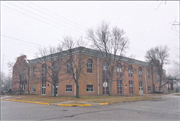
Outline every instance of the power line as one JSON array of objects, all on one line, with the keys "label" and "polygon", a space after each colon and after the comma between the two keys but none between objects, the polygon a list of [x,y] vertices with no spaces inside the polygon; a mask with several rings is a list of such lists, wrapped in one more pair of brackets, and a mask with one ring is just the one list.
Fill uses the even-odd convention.
[{"label": "power line", "polygon": [[12,39],[16,40],[27,43],[32,44],[37,46],[41,46],[46,47],[46,46],[38,44],[37,44],[30,42],[19,39],[12,37],[4,35],[1,35],[1,36]]},{"label": "power line", "polygon": [[49,10],[39,6],[33,3],[29,2],[30,3],[44,10],[48,11],[48,12],[57,16],[71,22],[72,23],[78,26],[79,27],[81,27],[86,29],[88,28],[84,27],[83,26],[76,23],[61,16],[50,11]]},{"label": "power line", "polygon": [[[62,30],[63,29],[55,25],[49,23],[45,21],[39,19],[35,17],[31,16],[19,11],[9,7],[1,4],[3,6],[13,10],[20,13],[35,19],[42,22],[50,25]],[[81,35],[76,34],[76,35],[81,36]],[[66,29],[65,31],[67,31]],[[75,34],[75,33],[74,32],[74,34]]]},{"label": "power line", "polygon": [[[28,12],[32,14],[37,15],[37,16],[49,21],[54,23],[58,25],[60,24],[56,22],[42,16],[27,10],[23,8],[8,2],[6,2],[16,7]],[[76,32],[77,32],[77,30],[73,30]],[[64,25],[63,24],[63,26],[64,26]],[[67,28],[67,27],[66,26],[66,28]]]},{"label": "power line", "polygon": [[[47,12],[44,12],[34,8],[30,6],[23,3],[20,4],[22,4],[29,7],[33,9],[46,15],[47,15]],[[62,21],[61,19],[57,18],[52,15],[49,16],[51,16],[58,20]],[[64,22],[68,24],[69,25],[71,23],[68,23],[67,22],[63,20],[63,23]],[[82,28],[84,29],[81,28],[81,30],[86,31],[86,29]],[[75,26],[72,24],[70,25],[73,25],[74,27],[78,27],[80,26]],[[33,5],[34,5],[34,4],[33,3]],[[36,6],[36,5],[35,4],[35,6]],[[39,8],[40,8],[40,7],[39,6]]]}]

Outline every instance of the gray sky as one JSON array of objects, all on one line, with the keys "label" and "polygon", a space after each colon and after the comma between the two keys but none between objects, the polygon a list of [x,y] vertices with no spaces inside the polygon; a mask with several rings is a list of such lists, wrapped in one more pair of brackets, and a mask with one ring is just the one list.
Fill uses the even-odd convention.
[{"label": "gray sky", "polygon": [[[126,1],[103,2],[99,1],[97,2],[93,1],[91,2],[87,1],[75,2],[55,1],[39,2],[27,2],[23,1],[15,2],[9,1],[7,2],[1,1],[1,49],[2,51],[1,56],[3,71],[8,74],[8,69],[7,65],[8,61],[16,61],[13,59],[17,57],[22,53],[26,55],[28,59],[34,59],[34,53],[38,52],[38,48],[42,46],[46,47],[50,45],[53,46],[57,45],[63,38],[63,37],[68,35],[74,38],[84,37],[84,41],[88,41],[85,39],[87,30],[91,28],[96,29],[100,25],[101,21],[105,21],[109,23],[111,27],[117,26],[125,31],[127,36],[130,41],[129,49],[127,51],[127,55],[134,55],[136,59],[140,60],[145,61],[144,55],[147,50],[158,45],[167,45],[170,49],[170,59],[169,57],[171,63],[175,60],[178,60],[179,38],[179,26],[172,26],[172,22],[179,21],[179,2],[175,1],[174,2],[168,1],[164,2],[160,5],[161,1],[141,2]],[[171,67],[171,65],[166,66],[166,70]]]}]

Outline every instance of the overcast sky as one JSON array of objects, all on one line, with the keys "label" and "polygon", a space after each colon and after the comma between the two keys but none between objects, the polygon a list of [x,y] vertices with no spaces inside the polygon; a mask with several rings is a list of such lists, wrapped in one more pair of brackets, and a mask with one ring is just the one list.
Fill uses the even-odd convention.
[{"label": "overcast sky", "polygon": [[[100,25],[103,20],[109,23],[111,27],[117,26],[125,31],[127,36],[130,41],[129,49],[127,51],[127,56],[134,55],[137,60],[145,61],[145,52],[152,47],[159,45],[167,45],[170,49],[170,58],[171,65],[175,60],[178,61],[179,37],[179,25],[173,26],[173,22],[179,22],[179,2],[175,1],[174,2],[168,1],[135,2],[131,1],[126,2],[124,1],[103,2],[99,1],[97,2],[93,1],[91,2],[87,1],[75,2],[55,1],[39,2],[24,2],[26,1],[14,2],[9,1],[7,2],[1,1],[1,59],[3,71],[7,74],[8,70],[7,63],[10,61],[15,62],[14,58],[18,57],[21,54],[26,54],[28,59],[33,59],[36,52],[38,52],[38,48],[43,46],[48,47],[49,45],[54,46],[58,44],[62,40],[64,36],[70,36],[76,38],[83,37],[86,42],[86,35],[87,30],[91,28],[96,29]],[[167,69],[171,67],[169,64],[166,68]]]}]

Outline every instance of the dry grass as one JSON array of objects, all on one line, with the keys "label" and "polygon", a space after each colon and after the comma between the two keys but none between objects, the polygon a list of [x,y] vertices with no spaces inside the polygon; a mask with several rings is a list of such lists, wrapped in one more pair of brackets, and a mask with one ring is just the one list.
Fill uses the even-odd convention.
[{"label": "dry grass", "polygon": [[180,96],[180,94],[175,94],[173,95]]},{"label": "dry grass", "polygon": [[[14,98],[12,99],[27,101],[41,102],[48,103],[56,103],[66,101],[73,101],[78,104],[82,104],[78,101],[84,101],[98,103],[103,103],[104,101],[104,97],[103,95],[99,96],[82,96],[79,98],[73,97],[75,96],[60,96],[54,97],[50,96],[34,95],[15,95],[11,97]],[[147,100],[156,99],[152,97],[150,97],[147,95],[142,96],[138,95],[118,96],[120,95],[116,96],[110,96],[106,95],[105,97],[105,101],[111,104],[112,103],[130,102],[135,101],[143,100]]]}]

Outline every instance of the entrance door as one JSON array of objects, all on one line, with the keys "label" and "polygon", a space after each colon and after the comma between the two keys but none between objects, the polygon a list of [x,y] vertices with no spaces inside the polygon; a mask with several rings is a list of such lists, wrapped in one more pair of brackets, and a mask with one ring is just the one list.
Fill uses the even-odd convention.
[{"label": "entrance door", "polygon": [[[55,93],[57,97],[58,94],[58,86],[56,86],[56,92]],[[54,95],[54,86],[52,86],[52,95]]]},{"label": "entrance door", "polygon": [[139,81],[139,94],[143,94],[143,85],[142,81]]}]

